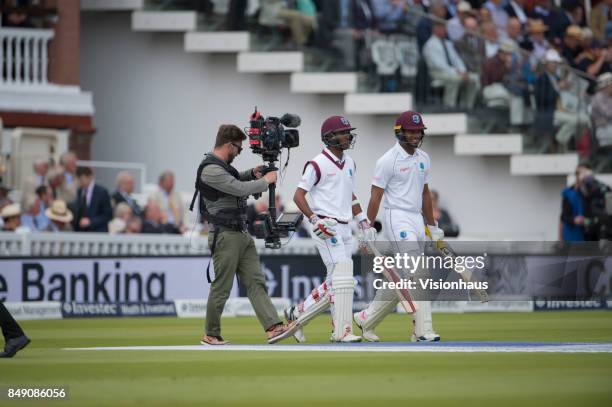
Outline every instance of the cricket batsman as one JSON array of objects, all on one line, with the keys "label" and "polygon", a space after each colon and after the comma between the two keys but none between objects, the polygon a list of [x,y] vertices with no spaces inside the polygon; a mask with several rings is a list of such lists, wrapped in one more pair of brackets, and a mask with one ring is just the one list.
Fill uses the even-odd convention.
[{"label": "cricket batsman", "polygon": [[[430,174],[430,159],[427,153],[420,149],[426,130],[421,114],[413,111],[408,111],[401,114],[395,122],[394,131],[397,143],[377,161],[371,189],[371,195],[367,211],[368,219],[375,220],[382,200],[383,206],[383,230],[387,239],[399,253],[409,245],[408,254],[421,256],[426,238],[425,226],[429,229],[433,242],[444,238],[444,232],[435,224],[431,197],[428,185]],[[377,325],[390,313],[395,309],[398,303],[398,298],[393,290],[378,290],[373,300],[365,310],[354,314],[354,320],[361,329],[365,341],[378,342],[379,338],[374,331]],[[414,330],[412,336],[412,341],[440,341],[440,336],[434,332],[432,325],[431,305],[430,301],[419,301],[417,305],[417,310],[413,315]],[[423,222],[424,217],[427,225]]]},{"label": "cricket batsman", "polygon": [[[356,167],[354,161],[345,151],[354,147],[356,139],[355,129],[344,116],[331,116],[322,123],[321,136],[325,149],[305,165],[302,177],[294,196],[295,203],[312,225],[311,233],[327,271],[325,282],[317,287],[303,302],[284,311],[288,322],[296,321],[294,336],[299,343],[305,341],[303,328],[308,322],[331,306],[333,330],[330,341],[344,343],[361,341],[361,337],[354,335],[352,331],[352,311],[355,282],[353,277],[352,244],[352,236],[349,221],[354,218],[358,221],[361,232],[367,239],[376,240],[376,231],[370,225],[353,191]],[[305,198],[308,193],[310,203]]]}]

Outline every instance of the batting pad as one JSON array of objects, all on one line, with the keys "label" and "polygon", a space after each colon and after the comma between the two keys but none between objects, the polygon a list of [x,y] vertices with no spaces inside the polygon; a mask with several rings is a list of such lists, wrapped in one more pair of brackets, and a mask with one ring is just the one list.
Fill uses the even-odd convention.
[{"label": "batting pad", "polygon": [[337,263],[332,274],[332,288],[334,299],[334,306],[332,310],[334,326],[334,339],[339,340],[343,338],[348,333],[352,333],[352,321],[353,299],[355,282],[353,276],[353,260],[344,260]]}]

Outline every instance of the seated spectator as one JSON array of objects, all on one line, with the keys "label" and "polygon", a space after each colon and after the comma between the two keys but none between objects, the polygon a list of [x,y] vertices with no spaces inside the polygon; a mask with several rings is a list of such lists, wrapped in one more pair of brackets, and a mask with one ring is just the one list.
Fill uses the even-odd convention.
[{"label": "seated spectator", "polygon": [[421,18],[417,26],[417,43],[420,51],[422,50],[426,42],[428,41],[432,34],[433,20],[446,20],[447,10],[443,0],[433,0],[430,5],[430,9],[429,10],[432,16],[426,15]]},{"label": "seated spectator", "polygon": [[373,11],[377,21],[378,30],[383,34],[404,33],[407,14],[410,3],[406,0],[372,0]]},{"label": "seated spectator", "polygon": [[73,202],[76,198],[76,183],[68,184],[66,181],[66,171],[60,166],[56,166],[49,171],[47,175],[47,183],[49,186],[50,192],[53,198],[62,200],[65,202]]},{"label": "seated spectator", "polygon": [[127,222],[125,232],[125,234],[138,234],[142,232],[142,217],[132,216]]},{"label": "seated spectator", "polygon": [[0,212],[0,216],[3,221],[3,231],[11,232],[15,232],[23,230],[29,230],[26,228],[21,228],[21,209],[19,204],[13,203],[4,206]]},{"label": "seated spectator", "polygon": [[[559,126],[555,138],[562,153],[567,151],[570,139],[575,136],[579,129],[584,129],[588,124],[588,117],[580,109],[580,99],[571,88],[578,79],[572,77],[569,73],[563,74],[559,68],[563,61],[556,50],[550,48],[545,55],[545,70],[537,79],[535,90],[535,96],[538,115],[545,115],[547,122],[541,123],[541,128],[548,129]],[[566,97],[562,100],[560,92],[565,92]]]},{"label": "seated spectator", "polygon": [[[611,71],[610,57],[608,49],[603,47],[601,43],[597,40],[592,40],[588,47],[576,58],[575,63],[577,69],[586,73],[591,76],[596,77],[604,73]],[[596,81],[592,80],[590,84],[589,93],[594,93],[596,89]]]},{"label": "seated spectator", "polygon": [[144,219],[142,225],[142,233],[165,234],[179,234],[181,233],[177,227],[173,224],[166,222],[166,217],[164,211],[163,213],[155,200],[149,200],[144,210]]},{"label": "seated spectator", "polygon": [[576,59],[582,50],[580,43],[582,32],[580,26],[572,25],[567,27],[563,41],[563,45],[561,51],[561,55],[571,66],[576,67]]},{"label": "seated spectator", "polygon": [[483,67],[481,81],[483,88],[483,96],[488,107],[505,106],[509,107],[510,113],[510,124],[515,126],[524,124],[525,120],[525,97],[527,94],[527,83],[522,78],[523,72],[521,59],[518,53],[518,47],[516,43],[509,39],[504,39],[501,43],[498,53],[492,58],[487,59]]},{"label": "seated spectator", "polygon": [[11,189],[7,187],[3,184],[1,180],[0,181],[0,209],[9,204],[12,203],[8,195],[11,190]]},{"label": "seated spectator", "polygon": [[38,196],[29,196],[25,198],[24,206],[25,212],[21,216],[21,225],[29,229],[34,232],[42,231],[46,229],[49,223],[49,220],[41,208],[41,202]]},{"label": "seated spectator", "polygon": [[545,36],[548,28],[541,20],[529,20],[528,27],[528,36],[527,43],[528,45],[523,48],[530,50],[530,54],[529,58],[532,69],[536,71],[540,63],[544,58],[546,51],[551,47]]},{"label": "seated spectator", "polygon": [[463,61],[468,71],[476,73],[480,75],[485,59],[485,42],[482,37],[478,33],[478,21],[473,17],[469,17],[464,20],[465,29],[465,33],[459,40],[455,42],[455,47],[459,55]]},{"label": "seated spectator", "polygon": [[77,199],[73,204],[73,211],[74,215],[73,224],[74,231],[93,232],[108,232],[108,223],[112,217],[112,211],[110,197],[107,190],[95,182],[94,175],[92,169],[88,167],[78,167],[76,174],[80,187],[77,193]]},{"label": "seated spectator", "polygon": [[115,234],[122,233],[126,230],[127,222],[134,214],[130,206],[125,202],[121,202],[115,206],[114,213],[114,218],[110,221],[108,225],[108,229],[110,234]]},{"label": "seated spectator", "polygon": [[154,201],[164,214],[165,222],[173,225],[179,229],[184,229],[183,220],[185,212],[185,205],[182,198],[178,192],[174,190],[174,174],[170,171],[165,171],[159,176],[158,185],[158,191],[153,194],[149,199]]},{"label": "seated spectator", "polygon": [[456,42],[464,35],[465,31],[465,20],[469,17],[473,16],[473,11],[471,6],[469,2],[465,1],[461,1],[457,7],[457,15],[449,20],[447,22],[447,29],[448,37],[451,41]]},{"label": "seated spectator", "polygon": [[132,195],[133,193],[135,184],[133,176],[128,171],[121,171],[117,177],[115,193],[111,197],[113,205],[116,206],[121,203],[126,203],[131,209],[134,215],[138,216],[142,216],[142,208],[138,204]]},{"label": "seated spectator", "polygon": [[261,0],[261,6],[259,18],[259,24],[266,26],[287,26],[291,31],[292,39],[293,43],[290,47],[301,47],[307,42],[315,26],[316,9],[312,0],[298,0],[290,8],[285,0]]},{"label": "seated spectator", "polygon": [[492,22],[485,22],[481,24],[482,30],[482,34],[485,40],[485,54],[486,58],[490,58],[496,55],[499,48],[498,39],[498,32],[495,26]]},{"label": "seated spectator", "polygon": [[463,62],[457,53],[452,42],[446,39],[446,28],[445,23],[437,22],[434,24],[432,37],[428,40],[423,49],[423,56],[429,69],[429,73],[433,79],[442,82],[444,89],[443,103],[447,107],[457,107],[457,100],[460,90],[463,89],[462,103],[462,107],[470,109],[473,108],[479,88],[479,79],[477,74],[468,72]]},{"label": "seated spectator", "polygon": [[502,38],[507,38],[513,40],[516,44],[520,45],[526,41],[526,39],[523,35],[521,24],[517,18],[511,17],[508,21],[505,32]]},{"label": "seated spectator", "polygon": [[482,6],[489,10],[491,14],[492,21],[499,35],[505,32],[509,17],[504,7],[505,3],[504,0],[489,0]]},{"label": "seated spectator", "polygon": [[38,187],[35,192],[36,195],[39,199],[41,207],[41,211],[47,210],[45,209],[49,207],[54,199],[51,188],[48,186],[44,185],[39,187]]},{"label": "seated spectator", "polygon": [[50,222],[45,231],[50,232],[68,232],[72,231],[71,223],[73,219],[73,215],[71,211],[67,208],[66,202],[61,200],[56,200],[52,202],[50,207],[45,210],[45,213]]},{"label": "seated spectator", "polygon": [[582,27],[581,30],[581,36],[580,45],[583,50],[586,50],[590,45],[594,38],[594,35],[592,31],[589,27]]},{"label": "seated spectator", "polygon": [[12,1],[0,2],[0,6],[4,6],[8,8],[4,13],[0,13],[1,20],[0,22],[0,26],[4,27],[19,28],[35,28],[34,23],[27,12],[27,7],[30,6],[30,0],[12,0]]},{"label": "seated spectator", "polygon": [[610,16],[612,9],[612,0],[602,0],[591,10],[590,17],[590,21],[589,25],[593,32],[594,37],[600,41],[606,43],[607,39],[605,35],[606,26],[610,21]]},{"label": "seated spectator", "polygon": [[[597,82],[597,92],[591,102],[591,115],[594,126],[595,134],[599,148],[596,155],[602,157],[602,166],[598,170],[604,170],[607,165],[609,168],[612,163],[610,158],[612,151],[612,73],[608,72],[599,76]],[[607,169],[612,170],[612,168]]]},{"label": "seated spectator", "polygon": [[439,195],[437,191],[431,190],[430,192],[431,194],[434,217],[437,223],[438,227],[442,229],[446,237],[455,237],[459,236],[459,228],[452,220],[448,212],[444,209],[439,206]]}]

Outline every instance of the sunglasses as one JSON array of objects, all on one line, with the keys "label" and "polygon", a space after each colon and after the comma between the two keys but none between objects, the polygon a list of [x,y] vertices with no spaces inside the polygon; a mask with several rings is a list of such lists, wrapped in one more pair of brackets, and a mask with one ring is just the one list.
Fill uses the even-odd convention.
[{"label": "sunglasses", "polygon": [[231,144],[238,149],[238,154],[242,153],[243,147],[232,142],[229,143]]}]

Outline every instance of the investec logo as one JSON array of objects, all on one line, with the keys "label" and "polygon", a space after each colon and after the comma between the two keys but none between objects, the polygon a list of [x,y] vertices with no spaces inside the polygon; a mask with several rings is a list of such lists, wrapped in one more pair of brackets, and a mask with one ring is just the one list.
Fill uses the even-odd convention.
[{"label": "investec logo", "polygon": [[73,272],[53,273],[45,270],[43,264],[23,262],[22,267],[22,301],[51,301],[95,303],[114,302],[142,302],[165,301],[166,283],[166,277],[164,272],[141,273],[137,271],[126,271],[121,269],[121,263],[117,261],[114,265],[114,270],[108,271],[101,271],[99,262],[93,261],[91,273]]}]

